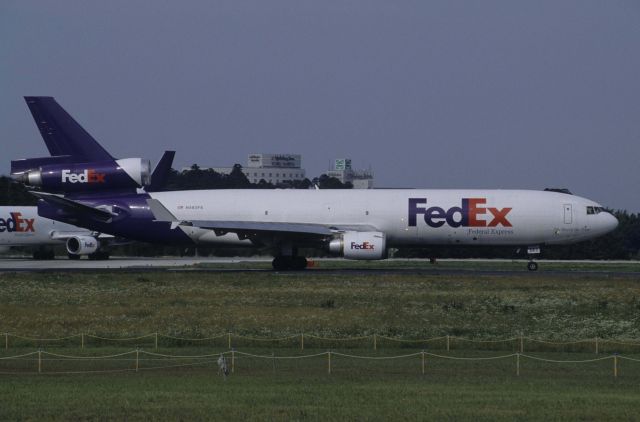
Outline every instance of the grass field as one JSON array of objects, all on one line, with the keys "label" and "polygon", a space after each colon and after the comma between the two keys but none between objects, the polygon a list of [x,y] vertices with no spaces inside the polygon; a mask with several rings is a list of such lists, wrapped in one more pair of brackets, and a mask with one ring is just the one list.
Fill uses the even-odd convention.
[{"label": "grass field", "polygon": [[[178,337],[205,337],[230,332],[249,336],[278,337],[307,333],[330,337],[375,335],[416,339],[447,335],[486,340],[525,336],[561,341],[579,339],[640,339],[640,278],[632,274],[614,275],[606,272],[530,274],[499,273],[501,266],[490,273],[441,273],[429,269],[421,273],[321,273],[216,272],[10,273],[0,274],[0,331],[30,337],[58,337],[83,333],[107,337],[123,337],[158,332]],[[618,378],[613,377],[612,359],[580,364],[558,364],[522,358],[520,376],[516,376],[515,357],[492,361],[468,361],[428,358],[424,377],[419,356],[393,360],[361,360],[333,355],[331,375],[327,370],[327,355],[288,361],[238,356],[234,373],[226,382],[216,373],[215,358],[194,362],[193,366],[149,371],[155,361],[142,361],[139,372],[51,375],[46,371],[98,368],[90,365],[44,359],[44,374],[34,374],[38,363],[32,356],[2,368],[20,370],[20,374],[0,375],[0,420],[146,419],[197,420],[201,419],[296,420],[496,420],[527,419],[636,420],[640,406],[640,362],[619,359]],[[414,353],[424,349],[458,357],[485,357],[509,354],[517,350],[517,342],[494,347],[467,347],[457,342],[448,354],[442,344],[382,342],[372,351],[370,339],[348,344],[306,340],[304,352],[297,341],[263,344],[234,338],[234,348],[262,355],[298,355],[333,351],[378,357]],[[38,350],[69,355],[103,355],[136,349],[156,351],[149,339],[121,343],[88,341],[82,351],[77,340],[37,343],[12,337],[8,349],[0,357]],[[639,350],[601,343],[600,356],[581,348],[560,346],[543,352],[527,344],[527,351],[535,356],[561,360],[586,360],[619,352],[628,357],[638,357]],[[158,352],[175,355],[214,354],[227,350],[225,339],[205,344],[162,340]],[[109,368],[133,368],[132,360],[111,362]]]}]

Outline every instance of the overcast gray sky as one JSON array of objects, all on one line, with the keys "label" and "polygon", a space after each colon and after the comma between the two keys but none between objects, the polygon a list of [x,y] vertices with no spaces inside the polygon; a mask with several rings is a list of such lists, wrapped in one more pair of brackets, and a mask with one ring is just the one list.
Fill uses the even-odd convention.
[{"label": "overcast gray sky", "polygon": [[8,173],[10,159],[48,155],[22,97],[26,95],[52,95],[116,157],[146,157],[156,162],[164,149],[176,149],[176,168],[196,163],[206,167],[245,163],[248,152],[299,152],[310,177],[325,172],[334,157],[352,157],[355,167],[373,167],[378,187],[473,188],[524,188],[565,187],[613,208],[640,212],[640,1],[387,1],[230,0],[226,1],[0,1],[0,123],[3,150],[0,173]]}]

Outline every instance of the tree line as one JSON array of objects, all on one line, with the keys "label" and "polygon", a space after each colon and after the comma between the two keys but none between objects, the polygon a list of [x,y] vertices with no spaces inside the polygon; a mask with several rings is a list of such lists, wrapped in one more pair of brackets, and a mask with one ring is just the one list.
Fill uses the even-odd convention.
[{"label": "tree line", "polygon": [[[619,222],[618,228],[612,232],[599,238],[570,245],[544,246],[540,258],[555,259],[640,259],[640,215],[623,210],[613,211]],[[316,185],[321,189],[348,189],[353,187],[350,183],[343,184],[337,179],[323,174],[317,178],[286,182],[276,185],[263,180],[255,184],[251,183],[242,171],[242,166],[236,164],[230,174],[226,175],[207,169],[202,169],[194,164],[189,170],[181,171],[171,170],[166,185],[166,190],[205,189],[238,189],[251,188],[270,189],[279,188],[308,189]],[[403,248],[394,252],[394,257],[449,258],[511,258],[522,256],[526,250],[518,250],[513,247],[487,247],[455,246],[451,245],[420,248]],[[269,252],[252,249],[223,249],[204,247],[185,249],[169,246],[132,243],[115,248],[113,253],[142,256],[173,255],[192,254],[226,256],[244,256]],[[0,176],[0,205],[35,205],[37,201],[24,185],[14,182],[10,177]],[[316,256],[326,254],[326,251],[312,250],[308,254]]]}]

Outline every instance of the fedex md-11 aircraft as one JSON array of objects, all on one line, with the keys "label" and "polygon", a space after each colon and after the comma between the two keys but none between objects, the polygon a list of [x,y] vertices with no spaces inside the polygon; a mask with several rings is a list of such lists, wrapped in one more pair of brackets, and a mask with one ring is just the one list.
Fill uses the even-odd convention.
[{"label": "fedex md-11 aircraft", "polygon": [[[145,176],[133,167],[126,168],[111,156],[50,97],[27,97],[26,99],[52,157],[12,161],[12,169],[24,182],[40,187],[44,192],[33,192],[39,197],[38,212],[40,216],[78,225],[99,232],[141,241],[188,245],[245,245],[270,246],[274,251],[273,269],[304,269],[307,260],[297,253],[304,246],[324,247],[334,254],[348,259],[365,260],[384,259],[390,247],[445,245],[501,245],[527,248],[530,253],[539,253],[540,246],[573,243],[594,238],[614,230],[618,221],[598,203],[566,192],[522,190],[452,190],[430,189],[332,190],[198,190],[163,192],[146,192],[140,182]],[[85,153],[99,150],[100,162],[70,162],[55,155],[49,144],[60,141],[60,135]],[[528,269],[537,270],[537,264],[530,260]]]}]

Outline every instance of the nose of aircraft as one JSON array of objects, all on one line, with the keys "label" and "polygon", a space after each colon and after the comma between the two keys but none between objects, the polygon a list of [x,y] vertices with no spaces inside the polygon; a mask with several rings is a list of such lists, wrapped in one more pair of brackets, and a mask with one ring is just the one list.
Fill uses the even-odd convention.
[{"label": "nose of aircraft", "polygon": [[601,225],[602,231],[603,233],[607,233],[612,231],[617,228],[618,224],[618,222],[617,218],[610,213],[606,212],[605,213],[601,213],[602,220]]}]

